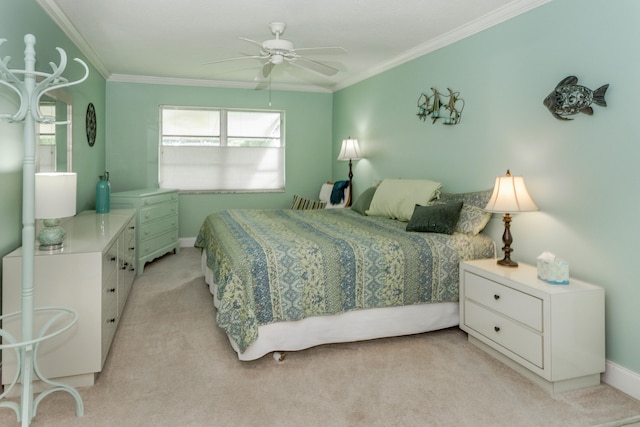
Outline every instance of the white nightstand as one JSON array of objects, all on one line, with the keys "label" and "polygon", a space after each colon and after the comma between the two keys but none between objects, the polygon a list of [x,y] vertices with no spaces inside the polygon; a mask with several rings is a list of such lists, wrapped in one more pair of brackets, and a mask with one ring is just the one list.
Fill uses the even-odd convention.
[{"label": "white nightstand", "polygon": [[601,374],[605,369],[605,346],[604,289],[572,278],[569,285],[551,285],[537,278],[536,267],[520,263],[516,268],[498,266],[495,259],[463,261],[460,267],[460,328],[468,333],[468,340],[552,392],[562,391],[599,384]]}]

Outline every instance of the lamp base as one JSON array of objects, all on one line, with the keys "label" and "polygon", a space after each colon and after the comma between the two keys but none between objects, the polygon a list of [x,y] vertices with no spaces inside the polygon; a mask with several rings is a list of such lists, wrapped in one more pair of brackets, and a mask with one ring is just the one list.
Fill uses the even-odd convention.
[{"label": "lamp base", "polygon": [[504,257],[502,260],[498,260],[497,263],[499,265],[509,267],[517,267],[518,263],[510,259],[510,255],[513,250],[511,247],[513,240],[510,230],[511,216],[509,213],[505,213],[503,219],[505,225],[505,229],[502,238],[504,245],[502,249],[504,253]]},{"label": "lamp base", "polygon": [[498,259],[497,264],[500,265],[508,267],[517,267],[518,265],[518,263],[510,259],[505,258],[505,259],[499,260]]},{"label": "lamp base", "polygon": [[64,230],[59,225],[61,221],[58,219],[45,219],[43,223],[45,227],[38,233],[37,239],[40,244],[39,249],[41,251],[46,251],[51,252],[59,250],[63,248],[63,241],[66,234]]}]

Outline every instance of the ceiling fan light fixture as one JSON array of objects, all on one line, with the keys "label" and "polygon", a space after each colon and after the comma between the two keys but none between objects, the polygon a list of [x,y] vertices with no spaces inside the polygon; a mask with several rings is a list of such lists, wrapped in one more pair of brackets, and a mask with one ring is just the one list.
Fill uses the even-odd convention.
[{"label": "ceiling fan light fixture", "polygon": [[263,41],[262,48],[267,51],[274,51],[278,50],[283,51],[290,51],[294,50],[294,44],[288,40],[282,39],[273,39],[271,40]]},{"label": "ceiling fan light fixture", "polygon": [[283,55],[279,54],[273,54],[270,59],[270,62],[275,65],[278,65],[282,63],[284,59]]}]

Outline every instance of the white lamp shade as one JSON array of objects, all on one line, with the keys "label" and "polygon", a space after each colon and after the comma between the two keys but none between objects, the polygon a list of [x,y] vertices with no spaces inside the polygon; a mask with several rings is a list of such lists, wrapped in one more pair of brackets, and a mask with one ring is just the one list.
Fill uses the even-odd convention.
[{"label": "white lamp shade", "polygon": [[360,154],[360,150],[357,139],[348,138],[342,141],[341,149],[337,160],[345,161],[352,160],[358,160],[362,158]]},{"label": "white lamp shade", "polygon": [[523,178],[519,176],[511,176],[507,171],[507,176],[497,177],[495,183],[492,195],[485,209],[486,212],[505,213],[512,213],[533,211],[537,211],[538,208],[531,198],[528,192]]},{"label": "white lamp shade", "polygon": [[40,219],[49,219],[69,217],[76,215],[76,197],[77,173],[37,173],[35,176],[35,218]]}]

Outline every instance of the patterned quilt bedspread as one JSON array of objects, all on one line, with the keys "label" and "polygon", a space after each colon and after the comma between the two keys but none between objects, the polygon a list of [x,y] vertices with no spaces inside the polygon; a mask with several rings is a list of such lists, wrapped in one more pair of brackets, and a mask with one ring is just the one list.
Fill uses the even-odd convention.
[{"label": "patterned quilt bedspread", "polygon": [[329,315],[353,310],[434,302],[458,301],[458,272],[460,260],[494,257],[493,241],[485,235],[418,233],[405,231],[406,223],[385,218],[364,216],[347,209],[320,209],[315,210],[225,210],[209,214],[201,227],[195,246],[206,250],[208,264],[218,289],[217,296],[220,302],[217,314],[217,324],[236,342],[241,353],[258,337],[258,326],[281,321],[295,321],[311,316]]}]

